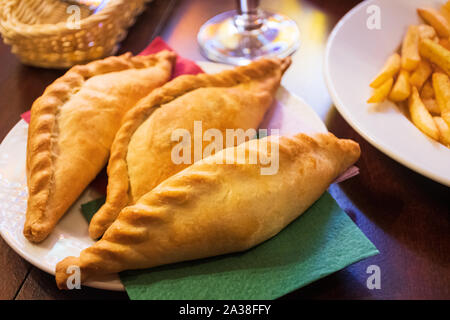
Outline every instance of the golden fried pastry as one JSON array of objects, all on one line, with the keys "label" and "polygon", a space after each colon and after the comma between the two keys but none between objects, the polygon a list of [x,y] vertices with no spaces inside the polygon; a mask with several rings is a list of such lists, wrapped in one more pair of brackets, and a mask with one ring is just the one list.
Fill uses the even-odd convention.
[{"label": "golden fried pastry", "polygon": [[[274,236],[300,215],[317,200],[333,181],[359,158],[360,152],[359,145],[351,140],[340,140],[330,133],[311,135],[299,134],[292,137],[271,136],[259,140],[255,139],[235,147],[225,149],[194,164],[164,181],[139,199],[136,204],[124,208],[102,238],[92,246],[82,251],[79,257],[68,257],[56,265],[56,281],[59,288],[66,288],[72,266],[78,266],[81,273],[81,281],[92,279],[99,275],[119,272],[124,270],[149,268],[155,266],[237,252],[246,250]],[[261,175],[262,162],[251,164],[251,158],[266,159],[274,155],[278,149],[278,172],[270,175]]]},{"label": "golden fried pastry", "polygon": [[35,101],[31,110],[31,121],[29,126],[27,152],[27,172],[29,196],[24,231],[25,238],[33,242],[39,242],[45,239],[65,212],[102,168],[106,164],[114,137],[120,126],[123,115],[141,99],[154,89],[162,85],[170,79],[172,67],[176,57],[174,53],[164,51],[154,55],[133,57],[130,53],[117,57],[111,57],[71,68],[68,72],[48,87],[42,96]]},{"label": "golden fried pastry", "polygon": [[[141,197],[167,178],[184,169],[201,158],[203,151],[210,143],[202,143],[199,156],[195,160],[194,126],[196,121],[201,127],[202,132],[212,129],[217,130],[222,136],[226,136],[226,129],[257,129],[265,114],[271,105],[283,73],[290,64],[290,58],[284,59],[265,59],[254,62],[252,64],[215,74],[205,74],[181,76],[154,91],[128,113],[114,141],[108,166],[108,183],[106,203],[96,214],[91,221],[89,231],[93,239],[99,238],[116,218],[122,208],[137,201]],[[172,159],[172,153],[179,141],[172,139],[172,133],[183,128],[189,133],[191,154],[187,162],[177,162]],[[236,138],[230,146],[239,144]]]}]

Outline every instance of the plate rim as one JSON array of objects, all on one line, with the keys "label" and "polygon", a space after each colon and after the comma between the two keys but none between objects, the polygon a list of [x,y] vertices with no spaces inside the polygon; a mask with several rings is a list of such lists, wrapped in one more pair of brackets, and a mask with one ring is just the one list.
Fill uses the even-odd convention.
[{"label": "plate rim", "polygon": [[333,84],[331,79],[329,58],[331,54],[331,48],[338,33],[344,24],[363,8],[379,0],[368,0],[360,3],[355,6],[340,19],[333,29],[327,41],[324,58],[324,65],[323,72],[327,88],[336,108],[348,124],[359,134],[374,147],[392,159],[412,170],[417,173],[450,188],[450,177],[446,177],[440,176],[434,173],[406,158],[396,153],[388,147],[378,138],[371,136],[364,131],[358,120],[354,119],[339,97]]}]

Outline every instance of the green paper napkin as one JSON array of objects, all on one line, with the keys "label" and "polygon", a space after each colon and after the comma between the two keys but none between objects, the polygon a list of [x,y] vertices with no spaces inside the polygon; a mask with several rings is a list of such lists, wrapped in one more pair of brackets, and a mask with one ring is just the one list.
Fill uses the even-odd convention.
[{"label": "green paper napkin", "polygon": [[85,219],[89,222],[90,222],[95,213],[98,211],[105,202],[106,201],[106,197],[102,197],[95,200],[86,203],[81,205],[81,210]]},{"label": "green paper napkin", "polygon": [[[163,266],[145,270],[127,271],[119,275],[131,300],[146,299],[244,299],[275,299],[360,260],[379,253],[375,247],[337,204],[327,192],[301,216],[273,238],[246,252]],[[89,220],[104,201],[104,197],[81,206],[84,216]]]}]

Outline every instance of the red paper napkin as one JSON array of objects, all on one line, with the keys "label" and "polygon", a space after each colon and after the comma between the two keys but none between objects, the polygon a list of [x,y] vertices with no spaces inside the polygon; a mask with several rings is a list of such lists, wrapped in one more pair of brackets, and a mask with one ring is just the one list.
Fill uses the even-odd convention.
[{"label": "red paper napkin", "polygon": [[[196,63],[177,54],[177,58],[175,66],[172,72],[172,79],[185,74],[196,74],[204,72]],[[147,55],[155,53],[164,50],[174,51],[162,38],[157,37],[138,55]],[[21,118],[28,123],[30,122],[30,110],[21,115]]]},{"label": "red paper napkin", "polygon": [[[172,79],[177,77],[181,75],[190,74],[194,74],[203,73],[204,71],[194,62],[181,56],[177,54],[177,59],[175,67],[172,73]],[[157,37],[138,55],[147,55],[155,53],[164,50],[175,51],[167,45],[161,37]]]},{"label": "red paper napkin", "polygon": [[26,112],[22,114],[21,113],[21,117],[25,122],[29,123],[30,121],[31,111],[28,111]]}]

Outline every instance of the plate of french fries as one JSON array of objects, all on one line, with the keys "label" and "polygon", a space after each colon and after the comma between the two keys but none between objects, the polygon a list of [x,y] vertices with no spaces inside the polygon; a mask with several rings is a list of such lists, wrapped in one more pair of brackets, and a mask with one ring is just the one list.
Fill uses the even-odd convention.
[{"label": "plate of french fries", "polygon": [[336,26],[329,38],[325,58],[325,78],[332,98],[339,112],[353,128],[374,146],[392,158],[415,171],[445,185],[450,187],[450,1],[428,0],[369,0],[361,3],[346,14]]}]

